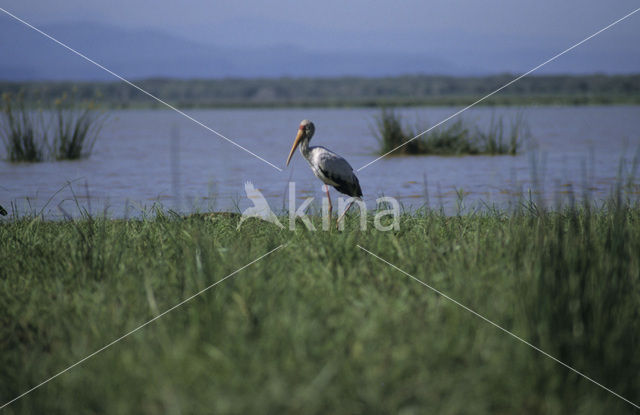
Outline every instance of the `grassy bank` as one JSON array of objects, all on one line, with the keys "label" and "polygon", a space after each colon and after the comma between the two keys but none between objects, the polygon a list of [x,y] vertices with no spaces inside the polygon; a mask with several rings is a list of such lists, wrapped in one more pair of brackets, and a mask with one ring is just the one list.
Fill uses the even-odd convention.
[{"label": "grassy bank", "polygon": [[[135,81],[141,88],[180,108],[235,107],[380,107],[405,106],[465,106],[497,89],[516,78],[518,74],[501,74],[481,77],[463,77],[424,75],[372,78],[347,77],[325,78],[227,79],[143,79]],[[640,104],[640,75],[533,75],[523,78],[515,84],[484,101],[480,105],[520,106],[533,105],[579,105]],[[99,96],[102,105],[112,108],[153,108],[164,107],[160,103],[121,82],[0,82],[0,92],[10,92],[15,94],[21,91],[33,102],[43,98],[52,101],[65,91],[76,88],[81,99],[90,99]]]},{"label": "grassy bank", "polygon": [[253,219],[236,231],[237,218],[226,216],[174,218],[163,215],[145,220],[87,220],[52,222],[24,218],[0,223],[0,400],[4,403],[144,322],[283,243],[289,244],[4,409],[6,413],[444,413],[586,413],[633,413],[633,407],[443,298],[356,247],[361,245],[633,401],[640,402],[640,209],[613,204],[603,209],[576,208],[548,214],[533,208],[509,215],[497,212],[449,218],[433,212],[403,216],[398,232],[376,232],[370,217],[368,231],[357,230],[357,218],[350,217],[345,232],[309,232],[300,227],[293,233]]}]

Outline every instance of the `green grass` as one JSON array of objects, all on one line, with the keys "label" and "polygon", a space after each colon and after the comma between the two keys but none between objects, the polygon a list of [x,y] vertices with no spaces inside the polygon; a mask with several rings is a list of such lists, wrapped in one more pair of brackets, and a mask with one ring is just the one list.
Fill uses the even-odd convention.
[{"label": "green grass", "polygon": [[23,94],[12,95],[5,92],[2,98],[2,107],[0,111],[0,138],[4,143],[7,160],[14,162],[38,162],[48,160],[73,160],[89,157],[105,120],[105,115],[97,110],[93,101],[79,101],[72,95],[65,93],[50,106],[44,105],[39,101],[35,107],[26,105]]},{"label": "green grass", "polygon": [[164,214],[139,220],[85,219],[53,222],[32,218],[14,218],[0,223],[0,402],[6,402],[153,317],[279,245],[286,246],[5,408],[5,413],[218,413],[310,413],[567,414],[635,413],[633,407],[478,318],[356,247],[361,245],[634,402],[640,401],[640,207],[611,203],[599,210],[584,206],[548,213],[532,206],[511,214],[496,212],[448,217],[431,211],[402,216],[399,232],[375,232],[370,217],[368,231],[357,230],[358,217],[349,217],[345,232],[307,232],[300,224],[294,233],[253,219],[236,231],[237,217],[226,215],[179,217]]},{"label": "green grass", "polygon": [[418,137],[423,132],[428,130],[430,126],[424,125],[413,128],[404,125],[401,115],[390,109],[382,109],[379,115],[375,117],[374,134],[378,140],[379,146],[378,153],[384,155],[393,150],[393,155],[516,155],[523,141],[529,134],[529,130],[522,113],[518,113],[506,128],[502,117],[492,117],[488,128],[484,130],[471,124],[468,120],[459,117],[454,121],[449,122],[437,127]]}]

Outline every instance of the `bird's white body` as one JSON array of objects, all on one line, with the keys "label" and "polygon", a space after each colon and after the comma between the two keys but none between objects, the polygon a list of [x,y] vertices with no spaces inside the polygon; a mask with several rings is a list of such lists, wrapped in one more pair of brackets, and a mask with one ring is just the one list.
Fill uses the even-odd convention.
[{"label": "bird's white body", "polygon": [[346,184],[350,187],[354,187],[358,182],[352,168],[348,162],[343,158],[325,147],[319,146],[309,147],[306,149],[301,145],[300,152],[307,161],[316,177],[320,179],[325,184],[331,186],[337,189]]}]

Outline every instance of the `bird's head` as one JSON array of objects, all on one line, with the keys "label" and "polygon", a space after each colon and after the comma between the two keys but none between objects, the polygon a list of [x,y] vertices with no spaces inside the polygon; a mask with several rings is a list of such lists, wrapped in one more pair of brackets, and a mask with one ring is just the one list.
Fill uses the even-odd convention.
[{"label": "bird's head", "polygon": [[310,140],[314,133],[315,129],[314,124],[310,121],[305,119],[301,122],[295,139],[287,160],[286,165],[288,165],[293,155],[296,148],[297,148],[301,141],[306,140]]}]

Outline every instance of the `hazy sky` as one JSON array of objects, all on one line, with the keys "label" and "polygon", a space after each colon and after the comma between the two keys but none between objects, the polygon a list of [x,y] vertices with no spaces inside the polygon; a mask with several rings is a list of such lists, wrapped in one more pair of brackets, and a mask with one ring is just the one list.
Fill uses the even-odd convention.
[{"label": "hazy sky", "polygon": [[[479,62],[478,66],[495,70],[522,70],[538,63],[626,14],[640,6],[639,0],[555,0],[519,1],[495,0],[382,1],[378,0],[271,1],[125,0],[96,1],[88,0],[0,0],[0,6],[27,20],[39,24],[61,21],[97,21],[128,28],[160,30],[204,43],[236,47],[285,45],[320,51],[392,51],[434,55],[459,61],[465,57]],[[618,60],[622,66],[640,71],[637,45],[640,41],[640,12],[583,46],[591,49],[590,61],[605,60]],[[494,60],[505,68],[489,68]],[[575,50],[577,71],[581,51]],[[599,50],[606,55],[592,54]]]},{"label": "hazy sky", "polygon": [[[467,40],[498,36],[537,37],[544,38],[552,37],[567,41],[581,38],[640,6],[638,0],[617,0],[608,2],[600,0],[546,0],[528,1],[484,0],[396,1],[364,0],[240,1],[111,0],[107,1],[75,0],[56,1],[46,0],[0,0],[2,7],[36,23],[66,20],[93,20],[134,28],[155,28],[207,42],[227,42],[254,45],[270,44],[275,42],[288,43],[316,48],[345,48],[362,46],[372,40],[380,42],[382,47],[404,47],[396,42],[406,36],[411,36],[407,43],[413,44],[437,34],[445,34]],[[637,36],[640,28],[640,12],[613,30],[619,35]]]}]

